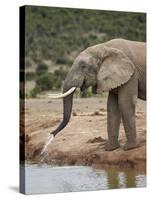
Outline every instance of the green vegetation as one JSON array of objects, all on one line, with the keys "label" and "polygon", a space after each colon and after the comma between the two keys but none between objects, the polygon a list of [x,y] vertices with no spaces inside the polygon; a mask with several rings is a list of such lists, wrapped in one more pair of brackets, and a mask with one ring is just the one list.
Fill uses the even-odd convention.
[{"label": "green vegetation", "polygon": [[85,98],[93,96],[91,89],[92,88],[88,88],[88,89],[83,90],[85,91],[80,92],[80,96],[81,98]]},{"label": "green vegetation", "polygon": [[[58,69],[60,70],[55,70],[54,73],[48,73],[47,69],[48,69],[46,65],[41,64],[40,63],[36,69],[36,74],[34,73],[35,76],[33,77],[37,77],[35,79],[35,84],[36,82],[35,88],[33,88],[30,92],[29,96],[28,97],[34,98],[38,95],[37,94],[43,91],[52,90],[57,90],[61,88],[62,83],[64,80],[66,76],[67,72],[66,70],[63,70],[63,68]],[[28,79],[29,81],[29,78]]]},{"label": "green vegetation", "polygon": [[37,76],[39,76],[48,72],[48,66],[47,65],[43,63],[39,63],[37,66],[36,71]]},{"label": "green vegetation", "polygon": [[[131,40],[146,41],[146,14],[142,13],[107,11],[94,10],[78,9],[58,8],[50,7],[30,6],[26,6],[26,37],[25,39],[26,69],[30,69],[34,63],[37,67],[34,73],[26,73],[27,80],[36,80],[36,85],[32,92],[34,97],[36,93],[47,90],[52,90],[61,89],[62,81],[64,80],[68,70],[77,54],[84,49],[89,46],[103,42],[115,38],[123,38]],[[51,60],[55,65],[59,66],[57,70],[50,70],[51,72],[48,70],[53,68],[52,64],[51,66],[44,64],[43,60]],[[65,65],[65,69],[61,67]]]},{"label": "green vegetation", "polygon": [[36,74],[33,72],[26,72],[26,81],[28,81],[35,80]]}]

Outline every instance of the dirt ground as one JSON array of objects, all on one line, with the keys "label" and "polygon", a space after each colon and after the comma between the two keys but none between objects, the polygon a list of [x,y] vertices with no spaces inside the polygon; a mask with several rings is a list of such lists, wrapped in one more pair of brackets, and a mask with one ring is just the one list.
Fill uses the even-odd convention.
[{"label": "dirt ground", "polygon": [[[37,162],[35,163],[45,162],[51,164],[66,165],[89,165],[97,167],[102,165],[109,166],[140,168],[145,169],[146,163],[146,102],[139,100],[138,101],[136,116],[137,136],[140,146],[134,150],[124,151],[120,148],[111,152],[104,151],[104,145],[107,139],[107,113],[106,104],[107,100],[106,96],[101,98],[88,98],[82,99],[78,98],[74,100],[73,110],[71,119],[69,123],[55,138],[48,148],[48,154],[44,157],[40,158],[40,153],[50,133],[60,122],[62,118],[62,100],[36,99],[27,99],[26,104],[25,113],[26,117],[25,122],[25,128],[26,160],[29,162]],[[119,139],[122,147],[126,140],[124,130],[122,124],[121,125]]]}]

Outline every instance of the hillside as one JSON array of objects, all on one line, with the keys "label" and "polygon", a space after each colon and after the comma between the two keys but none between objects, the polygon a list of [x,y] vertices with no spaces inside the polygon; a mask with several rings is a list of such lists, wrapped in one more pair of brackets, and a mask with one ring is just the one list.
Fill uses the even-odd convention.
[{"label": "hillside", "polygon": [[[47,85],[49,81],[53,82],[52,79],[56,79],[56,76],[52,77],[57,69],[56,75],[60,68],[63,73],[67,73],[68,70],[77,54],[84,49],[89,46],[106,41],[113,38],[123,38],[132,40],[145,41],[146,39],[146,14],[142,13],[124,12],[104,11],[96,10],[76,9],[60,8],[48,7],[30,6],[26,6],[26,21],[25,53],[26,57],[25,61],[26,71],[26,77],[28,81],[36,82],[39,77],[37,74],[37,68],[38,64],[43,64],[47,66],[47,69],[43,72],[48,76],[50,73],[51,78],[47,78]],[[52,87],[45,89],[55,90],[60,88],[63,80],[61,77],[59,83],[57,87]],[[30,85],[36,85],[35,83]],[[28,88],[26,92],[29,92]],[[40,90],[43,91],[42,87]]]}]

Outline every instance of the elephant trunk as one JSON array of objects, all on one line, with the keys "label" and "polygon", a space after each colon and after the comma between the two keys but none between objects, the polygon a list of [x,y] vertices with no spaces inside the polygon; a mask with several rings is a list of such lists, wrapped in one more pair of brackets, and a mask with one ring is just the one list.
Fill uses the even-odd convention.
[{"label": "elephant trunk", "polygon": [[[65,83],[64,81],[63,94],[65,94],[60,96],[63,96],[63,119],[59,126],[53,131],[50,133],[54,136],[62,130],[68,123],[69,122],[72,110],[73,99],[73,95],[76,89],[76,88],[80,88],[83,83],[83,81],[84,77],[80,75],[77,80],[75,77],[74,79],[74,72],[70,72],[66,78]],[[76,75],[77,77],[77,74]]]},{"label": "elephant trunk", "polygon": [[68,123],[69,122],[72,110],[73,97],[73,93],[74,93],[74,92],[69,95],[63,98],[63,119],[59,126],[53,131],[50,133],[53,134],[54,136],[62,130]]}]

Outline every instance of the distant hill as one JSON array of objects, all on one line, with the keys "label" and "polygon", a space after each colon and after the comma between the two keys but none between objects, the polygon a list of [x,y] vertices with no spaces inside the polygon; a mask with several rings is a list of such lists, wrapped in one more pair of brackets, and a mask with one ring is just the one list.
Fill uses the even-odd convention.
[{"label": "distant hill", "polygon": [[[31,82],[26,84],[27,89],[26,90],[28,95],[32,91],[32,95],[28,96],[36,96],[37,93],[48,89],[53,90],[60,89],[61,86],[69,67],[70,67],[78,53],[89,46],[107,41],[114,38],[123,38],[131,40],[144,41],[146,40],[146,13],[121,12],[111,11],[92,10],[82,9],[60,8],[51,7],[31,6],[26,6],[25,31],[25,52],[26,80]],[[39,75],[37,71],[38,66],[44,66],[46,70]]]},{"label": "distant hill", "polygon": [[70,64],[72,61],[71,53],[75,51],[80,51],[91,45],[93,45],[110,39],[119,37],[128,39],[132,40],[145,41],[146,37],[146,15],[143,13],[105,11],[95,10],[78,9],[58,8],[50,7],[30,6],[26,6],[26,56],[32,58],[35,62],[39,62],[39,60],[51,60],[57,64]]}]

